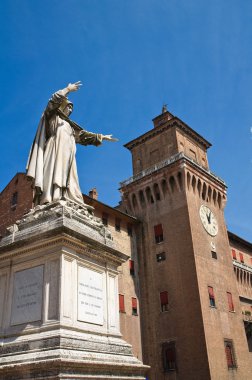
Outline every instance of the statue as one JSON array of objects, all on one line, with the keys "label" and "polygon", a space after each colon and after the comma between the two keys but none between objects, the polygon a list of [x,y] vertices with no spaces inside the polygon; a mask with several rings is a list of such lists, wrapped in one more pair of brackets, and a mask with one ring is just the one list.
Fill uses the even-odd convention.
[{"label": "statue", "polygon": [[73,109],[73,103],[69,101],[67,97],[68,93],[79,90],[82,83],[79,81],[73,84],[69,83],[67,87],[53,94],[41,118],[29,156],[27,166],[27,176],[34,181],[35,192],[34,201],[35,205],[41,205],[46,204],[63,199],[68,199],[84,206],[83,198],[78,179],[75,154],[76,154],[76,143],[83,145],[91,145],[100,146],[103,140],[112,141],[119,141],[110,135],[106,135],[89,132],[83,129],[73,121],[69,117]]}]

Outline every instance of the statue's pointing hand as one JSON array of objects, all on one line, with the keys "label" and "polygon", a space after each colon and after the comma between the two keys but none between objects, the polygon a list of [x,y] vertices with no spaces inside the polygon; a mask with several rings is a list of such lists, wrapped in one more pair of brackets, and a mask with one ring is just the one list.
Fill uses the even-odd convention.
[{"label": "statue's pointing hand", "polygon": [[120,141],[116,138],[112,137],[112,134],[108,135],[102,135],[102,140],[106,140],[111,142],[115,142]]},{"label": "statue's pointing hand", "polygon": [[72,84],[73,83],[70,83],[68,84],[67,88],[68,92],[73,92],[79,90],[80,86],[82,86],[82,85],[81,81],[78,81]]}]

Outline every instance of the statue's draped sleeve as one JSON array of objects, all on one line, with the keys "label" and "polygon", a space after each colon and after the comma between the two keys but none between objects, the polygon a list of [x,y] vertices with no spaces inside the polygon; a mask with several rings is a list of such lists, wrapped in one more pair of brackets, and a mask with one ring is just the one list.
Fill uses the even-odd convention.
[{"label": "statue's draped sleeve", "polygon": [[56,111],[61,105],[65,99],[66,101],[67,99],[67,97],[63,95],[63,94],[62,90],[60,90],[55,93],[54,93],[49,101],[45,110],[45,112],[46,116],[50,116],[52,112]]},{"label": "statue's draped sleeve", "polygon": [[101,145],[102,141],[102,135],[84,130],[81,130],[76,137],[76,142],[80,144],[85,146],[88,145],[93,145],[97,146]]}]

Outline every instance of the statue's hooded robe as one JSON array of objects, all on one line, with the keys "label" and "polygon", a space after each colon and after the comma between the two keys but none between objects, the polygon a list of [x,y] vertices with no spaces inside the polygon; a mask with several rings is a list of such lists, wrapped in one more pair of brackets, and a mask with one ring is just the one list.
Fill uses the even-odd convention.
[{"label": "statue's hooded robe", "polygon": [[66,116],[63,112],[69,101],[59,90],[51,98],[41,118],[29,156],[27,166],[27,176],[33,179],[36,192],[41,194],[39,203],[43,204],[59,200],[63,196],[83,205],[83,199],[78,180],[75,153],[76,155],[76,143],[83,145],[100,145],[102,141],[102,135],[90,132],[84,130]]}]

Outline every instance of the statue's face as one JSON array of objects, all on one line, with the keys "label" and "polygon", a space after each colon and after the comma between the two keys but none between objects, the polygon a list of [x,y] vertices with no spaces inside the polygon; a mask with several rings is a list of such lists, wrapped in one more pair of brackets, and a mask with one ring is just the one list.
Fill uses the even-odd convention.
[{"label": "statue's face", "polygon": [[72,104],[67,104],[64,110],[64,114],[67,116],[68,116],[72,113],[73,109],[73,108]]}]

